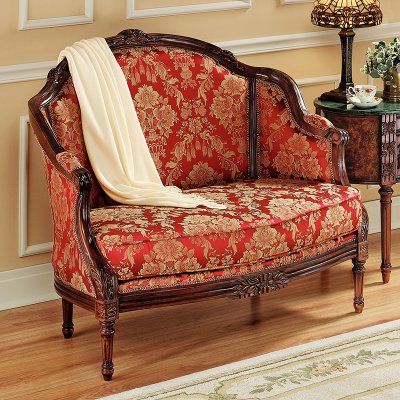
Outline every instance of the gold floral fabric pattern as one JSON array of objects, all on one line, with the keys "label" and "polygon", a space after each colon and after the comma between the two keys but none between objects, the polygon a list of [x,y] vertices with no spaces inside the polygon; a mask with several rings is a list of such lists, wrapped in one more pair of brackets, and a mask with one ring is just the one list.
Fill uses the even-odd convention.
[{"label": "gold floral fabric pattern", "polygon": [[216,210],[204,208],[186,209],[164,207],[122,206],[105,207],[92,210],[91,217],[93,232],[102,251],[115,270],[120,280],[129,280],[139,277],[151,277],[213,270],[257,264],[332,240],[358,230],[361,218],[361,202],[359,192],[354,188],[329,184],[275,179],[261,179],[256,181],[246,181],[188,190],[186,191],[226,205],[227,210]]},{"label": "gold floral fabric pattern", "polygon": [[77,157],[69,152],[66,151],[56,154],[56,158],[59,163],[66,171],[70,173],[80,168],[83,168]]},{"label": "gold floral fabric pattern", "polygon": [[[51,123],[59,143],[68,153],[68,157],[71,161],[74,157],[74,165],[79,164],[86,169],[91,172],[93,183],[91,194],[91,207],[103,206],[106,202],[111,202],[106,196],[99,184],[93,172],[87,153],[83,135],[80,109],[77,97],[71,78],[64,84],[64,85],[58,96],[51,103],[49,108],[50,112]],[[61,162],[66,155],[61,155]]]},{"label": "gold floral fabric pattern", "polygon": [[189,273],[176,274],[172,275],[147,278],[137,278],[129,281],[123,282],[119,285],[119,293],[129,293],[138,291],[177,286],[198,284],[201,283],[212,282],[266,270],[269,270],[293,263],[302,261],[333,249],[339,246],[349,243],[354,243],[356,239],[356,233],[352,233],[326,242],[320,245],[305,248],[297,252],[284,256],[275,258],[262,263],[239,266],[234,267]]},{"label": "gold floral fabric pattern", "polygon": [[74,185],[70,181],[57,171],[49,159],[45,155],[46,172],[53,220],[54,238],[52,253],[52,263],[55,274],[60,280],[78,290],[87,294],[94,295],[94,289],[90,279],[90,267],[85,264],[79,251],[75,231],[75,205],[78,197],[78,193]]},{"label": "gold floral fabric pattern", "polygon": [[[289,178],[333,182],[332,157],[331,141],[323,137],[316,137],[304,131],[298,126],[291,113],[284,91],[277,85],[265,80],[257,80],[257,99],[260,152],[260,168],[262,177]],[[322,117],[306,115],[305,118],[308,123],[319,128],[324,131],[330,126],[328,121]]]},{"label": "gold floral fabric pattern", "polygon": [[306,114],[305,116],[304,114],[304,119],[308,124],[313,126],[321,130],[322,131],[326,131],[331,127],[333,127],[333,124],[327,119],[319,115],[315,114]]},{"label": "gold floral fabric pattern", "polygon": [[[277,86],[265,81],[257,82],[257,96],[261,170],[264,179],[247,182],[249,168],[248,129],[248,80],[232,73],[208,57],[195,52],[169,47],[142,47],[118,51],[114,54],[125,75],[152,156],[164,184],[182,187],[186,191],[226,205],[228,209],[218,210],[201,207],[194,209],[117,205],[107,199],[93,174],[84,143],[79,105],[71,79],[67,81],[59,94],[49,105],[50,119],[58,141],[65,150],[56,158],[69,173],[82,166],[92,173],[94,181],[91,197],[91,224],[99,247],[118,276],[121,292],[220,279],[286,264],[324,252],[347,241],[354,241],[361,221],[361,201],[357,189],[332,184],[331,143],[326,139],[310,135],[297,126],[290,111],[284,92]],[[56,276],[76,289],[92,295],[94,291],[90,278],[90,270],[79,252],[75,231],[75,208],[78,194],[73,184],[56,170],[45,156],[54,226],[54,243],[52,261]],[[324,131],[331,126],[324,118],[305,115],[306,122]]]},{"label": "gold floral fabric pattern", "polygon": [[248,83],[245,78],[235,75],[206,56],[183,49],[164,47],[144,47],[117,51],[115,56],[125,75],[147,143],[163,183],[184,188],[193,188],[246,178],[248,173]]}]

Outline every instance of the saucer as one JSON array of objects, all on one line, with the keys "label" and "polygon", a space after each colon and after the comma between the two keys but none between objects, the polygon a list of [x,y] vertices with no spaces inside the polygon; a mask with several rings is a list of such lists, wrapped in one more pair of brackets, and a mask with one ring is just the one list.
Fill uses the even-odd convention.
[{"label": "saucer", "polygon": [[364,109],[368,109],[373,108],[379,105],[383,100],[384,99],[375,97],[374,100],[374,101],[366,103],[361,103],[361,101],[356,97],[354,96],[349,98],[350,103],[357,107],[357,108]]}]

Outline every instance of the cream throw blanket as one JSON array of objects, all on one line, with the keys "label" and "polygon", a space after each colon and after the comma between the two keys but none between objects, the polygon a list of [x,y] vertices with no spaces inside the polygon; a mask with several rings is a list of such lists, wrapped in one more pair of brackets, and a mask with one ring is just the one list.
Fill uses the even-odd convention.
[{"label": "cream throw blanket", "polygon": [[193,208],[202,205],[211,208],[224,209],[224,206],[197,196],[182,193],[180,189],[176,187],[163,185],[150,153],[142,130],[136,112],[125,77],[112,52],[103,38],[95,38],[77,42],[73,45],[64,49],[59,56],[59,62],[65,57],[68,61],[70,71],[80,106],[84,139],[90,161],[97,179],[102,187],[109,197],[120,203],[133,205],[166,206],[188,208]]}]

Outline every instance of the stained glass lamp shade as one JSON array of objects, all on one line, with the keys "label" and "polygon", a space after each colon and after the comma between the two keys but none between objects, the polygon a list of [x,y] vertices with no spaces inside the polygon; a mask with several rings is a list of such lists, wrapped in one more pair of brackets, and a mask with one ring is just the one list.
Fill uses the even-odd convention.
[{"label": "stained glass lamp shade", "polygon": [[381,24],[382,20],[382,15],[379,0],[315,0],[311,18],[313,24],[323,27],[341,28],[339,35],[341,40],[342,48],[342,75],[341,82],[338,89],[324,94],[320,97],[323,99],[343,102],[347,102],[346,91],[350,86],[353,86],[352,75],[352,48],[355,34],[353,28],[373,26]]}]

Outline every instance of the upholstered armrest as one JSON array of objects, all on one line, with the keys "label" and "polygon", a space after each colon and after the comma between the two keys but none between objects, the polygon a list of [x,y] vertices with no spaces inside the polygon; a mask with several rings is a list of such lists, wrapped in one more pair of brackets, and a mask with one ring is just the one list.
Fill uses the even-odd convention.
[{"label": "upholstered armrest", "polygon": [[[54,241],[52,255],[52,262],[55,274],[61,281],[70,285],[80,291],[95,297],[95,291],[91,277],[91,269],[85,258],[84,258],[77,239],[78,214],[79,214],[81,195],[85,190],[80,182],[85,182],[82,178],[85,174],[85,170],[80,168],[74,169],[70,163],[66,161],[66,153],[58,153],[64,155],[60,157],[54,157],[57,163],[59,159],[61,164],[57,165],[45,154],[46,173],[47,177],[54,228]],[[64,166],[70,170],[64,170]]]},{"label": "upholstered armrest", "polygon": [[96,297],[96,306],[100,305],[99,311],[108,300],[105,296],[114,297],[113,289],[105,290],[105,287],[116,288],[116,279],[111,267],[100,251],[91,230],[90,215],[90,200],[93,183],[91,173],[83,167],[75,155],[61,147],[57,141],[53,140],[54,134],[44,115],[31,113],[30,120],[43,151],[50,197],[54,228],[54,242],[52,254],[52,262],[57,278],[70,285],[77,290]]},{"label": "upholstered armrest", "polygon": [[256,90],[258,113],[258,127],[260,138],[260,157],[261,175],[266,176],[323,181],[346,185],[349,184],[345,168],[344,155],[344,148],[349,136],[345,131],[334,127],[327,119],[320,116],[308,113],[296,83],[288,75],[272,69],[263,68],[258,70],[259,74],[257,78]]},{"label": "upholstered armrest", "polygon": [[61,151],[63,152],[56,153],[54,157],[51,161],[56,169],[60,173],[67,179],[72,182],[76,189],[81,193],[88,192],[89,197],[92,183],[92,178],[90,172],[85,168],[82,165],[76,156],[68,151]]},{"label": "upholstered armrest", "polygon": [[103,285],[107,284],[106,280],[114,279],[114,273],[106,260],[99,250],[96,241],[91,232],[90,213],[90,196],[92,184],[92,180],[90,172],[83,168],[78,159],[71,153],[64,151],[57,154],[52,160],[45,154],[46,169],[49,185],[50,199],[54,224],[54,243],[52,255],[52,262],[56,276],[64,282],[79,290],[95,297],[98,301],[103,302],[102,298],[104,291]]},{"label": "upholstered armrest", "polygon": [[55,159],[57,162],[55,166],[59,172],[60,172],[68,179],[74,183],[76,189],[82,194],[86,193],[90,197],[90,193],[92,184],[92,178],[90,172],[85,168],[81,164],[77,157],[71,153],[67,151],[63,151],[56,154]]},{"label": "upholstered armrest", "polygon": [[56,159],[61,166],[70,174],[75,170],[83,168],[83,167],[76,156],[75,156],[71,153],[67,151],[64,151],[57,154],[56,155]]}]

